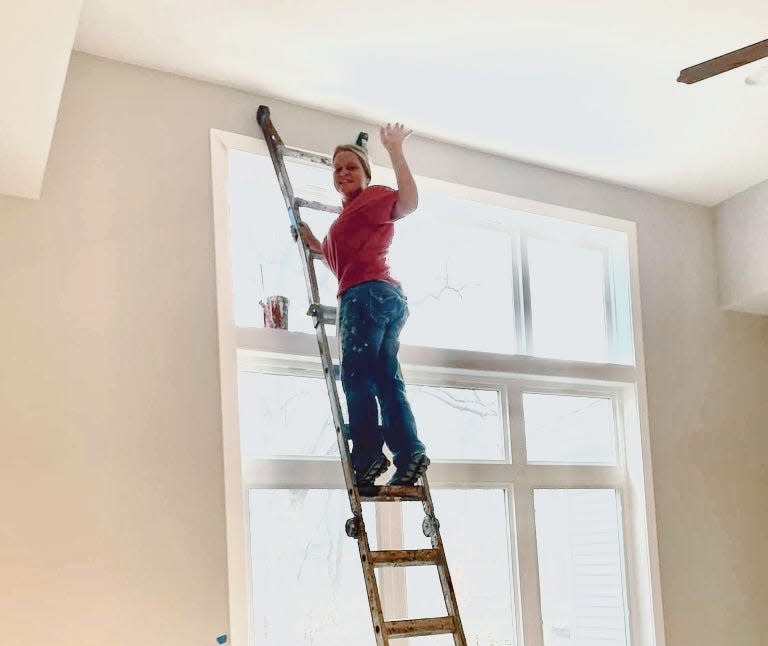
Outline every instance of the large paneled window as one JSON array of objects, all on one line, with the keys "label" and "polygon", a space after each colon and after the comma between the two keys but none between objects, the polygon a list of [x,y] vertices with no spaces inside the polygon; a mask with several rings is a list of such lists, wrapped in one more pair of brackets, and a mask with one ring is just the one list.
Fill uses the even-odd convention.
[{"label": "large paneled window", "polygon": [[[647,444],[640,412],[643,383],[641,356],[636,353],[637,307],[632,305],[634,231],[630,225],[604,217],[531,204],[420,177],[420,210],[398,223],[390,261],[408,296],[411,315],[402,337],[401,359],[419,431],[433,460],[430,480],[467,637],[472,646],[573,646],[649,644],[659,631],[655,605],[652,509],[647,499]],[[260,142],[243,141],[219,154],[217,231],[225,434],[232,442],[228,500],[240,501],[229,531],[243,530],[244,541],[230,540],[230,549],[243,549],[247,563],[243,599],[249,646],[375,644],[355,543],[343,533],[349,514],[330,409],[310,319],[300,263],[272,166]],[[392,568],[377,572],[386,619],[445,615],[435,568]],[[418,503],[365,503],[366,522],[374,549],[426,547]],[[328,203],[336,201],[328,171],[297,163],[288,164],[296,195]],[[259,301],[275,293],[290,298],[289,331],[264,329]],[[334,216],[306,211],[303,215],[321,238]],[[321,290],[325,304],[335,304],[335,279],[320,268]],[[411,639],[411,646],[453,644],[447,636]],[[391,183],[387,170],[374,167],[374,182]]]}]

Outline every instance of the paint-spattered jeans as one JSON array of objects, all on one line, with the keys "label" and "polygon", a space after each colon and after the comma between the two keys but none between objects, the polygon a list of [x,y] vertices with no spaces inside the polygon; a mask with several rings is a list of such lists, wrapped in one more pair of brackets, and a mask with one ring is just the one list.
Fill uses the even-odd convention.
[{"label": "paint-spattered jeans", "polygon": [[[383,281],[370,281],[355,286],[344,292],[339,302],[339,332],[341,352],[341,379],[347,402],[350,434],[353,443],[352,464],[357,471],[364,471],[373,459],[380,455],[384,441],[392,453],[395,467],[404,466],[412,453],[426,449],[418,439],[415,420],[408,402],[397,356],[399,345],[399,335],[408,316],[407,300],[400,288]],[[381,411],[381,428],[378,425],[377,397]]]}]

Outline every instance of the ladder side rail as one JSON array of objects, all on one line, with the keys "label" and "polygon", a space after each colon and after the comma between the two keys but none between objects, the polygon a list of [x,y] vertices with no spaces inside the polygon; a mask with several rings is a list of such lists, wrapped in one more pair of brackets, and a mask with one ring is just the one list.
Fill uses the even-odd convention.
[{"label": "ladder side rail", "polygon": [[[390,630],[394,636],[433,634],[435,629],[447,632],[448,624],[436,625],[444,619],[428,620],[429,628],[418,629],[418,624],[405,626],[406,622],[385,622],[375,572],[375,565],[365,529],[360,493],[355,483],[348,443],[343,433],[344,421],[336,384],[331,353],[322,312],[315,310],[313,314],[315,331],[331,408],[349,501],[353,514],[354,528],[349,535],[357,539],[376,642],[377,646],[390,646]],[[282,155],[304,158],[310,157],[285,147],[271,121],[268,106],[260,106],[257,115],[287,208],[293,231],[297,232],[301,222],[299,206],[316,207],[314,203],[295,199]],[[438,572],[449,617],[444,620],[452,619],[451,630],[455,646],[467,646],[443,545],[438,526],[431,538],[432,547],[438,552]],[[302,266],[310,304],[320,306],[319,290],[313,260],[318,259],[305,244],[300,236],[295,237],[301,252]],[[425,513],[434,519],[434,510],[426,474],[423,478],[424,495],[422,501]],[[325,157],[314,155],[312,161],[330,165]]]},{"label": "ladder side rail", "polygon": [[[440,555],[440,562],[437,567],[442,590],[448,613],[455,620],[455,629],[453,636],[455,646],[468,646],[460,617],[458,605],[448,565],[439,527],[430,539],[432,547],[437,550]],[[422,503],[425,514],[435,519],[434,508],[427,477],[425,473],[422,477],[422,483],[424,487],[424,497]]]},{"label": "ladder side rail", "polygon": [[[347,441],[343,434],[344,421],[334,375],[332,359],[326,331],[321,316],[315,315],[315,328],[325,381],[329,396],[346,485],[353,513],[362,519],[362,507],[357,489],[354,485],[354,481]],[[257,118],[263,131],[293,226],[301,222],[298,210],[295,206],[290,183],[281,152],[283,145],[269,117],[269,112],[266,106],[260,106]],[[320,303],[319,292],[311,252],[299,236],[296,241],[300,248],[305,277],[309,289],[310,305]]]},{"label": "ladder side rail", "polygon": [[[322,316],[319,312],[315,317],[315,329],[327,390],[329,395],[347,492],[354,519],[358,523],[356,535],[362,565],[370,612],[377,646],[389,646],[389,641],[386,635],[384,617],[374,569],[370,561],[370,548],[365,528],[359,492],[355,485],[348,444],[343,435],[343,418],[335,380],[329,344]],[[283,144],[272,123],[267,106],[260,106],[257,115],[257,120],[264,133],[265,139],[288,211],[292,226],[298,231],[298,226],[301,221],[282,156]],[[311,305],[320,303],[319,291],[312,261],[313,256],[299,235],[296,242],[301,250],[302,265]]]},{"label": "ladder side rail", "polygon": [[293,211],[294,197],[291,184],[284,164],[282,152],[284,146],[275,128],[271,121],[269,110],[266,106],[260,106],[257,115],[257,120],[262,130],[264,137],[277,177],[293,225],[297,225],[300,220],[296,218]]},{"label": "ladder side rail", "polygon": [[316,333],[326,387],[330,398],[335,431],[341,459],[346,487],[353,514],[362,516],[362,505],[357,487],[355,486],[348,443],[344,435],[344,421],[334,373],[334,369],[327,336],[324,324],[316,320]]},{"label": "ladder side rail", "polygon": [[[348,443],[343,434],[344,421],[334,375],[332,358],[325,326],[320,315],[316,315],[314,325],[327,389],[329,396],[346,486],[352,512],[362,523],[362,507],[358,490],[355,486]],[[297,227],[301,221],[292,191],[290,182],[281,151],[285,147],[269,117],[269,109],[265,106],[260,106],[256,117],[264,134],[266,142],[288,211],[293,226]],[[313,255],[299,235],[296,241],[301,251],[302,264],[311,304],[320,304],[319,290],[313,263]]]},{"label": "ladder side rail", "polygon": [[[322,318],[318,313],[315,317],[315,328],[324,376],[330,400],[339,449],[343,466],[346,487],[349,495],[352,511],[362,519],[362,507],[357,489],[354,485],[354,481],[348,444],[343,435],[344,422],[333,369],[333,364],[327,335]],[[301,222],[292,192],[290,183],[281,152],[283,144],[269,116],[269,109],[265,106],[260,106],[257,119],[262,129],[286,204],[292,224],[295,228]],[[313,263],[313,255],[299,235],[296,241],[301,250],[302,264],[309,289],[310,304],[320,304],[319,291]]]},{"label": "ladder side rail", "polygon": [[[299,211],[295,204],[295,200],[290,180],[284,162],[282,153],[283,143],[271,121],[268,106],[260,106],[257,113],[257,120],[261,128],[287,209],[292,228],[297,234],[301,220]],[[297,235],[296,242],[301,252],[302,266],[309,299],[311,303],[319,303],[320,299],[317,282],[312,265],[308,257],[309,253],[301,237]]]},{"label": "ladder side rail", "polygon": [[389,646],[380,596],[362,511],[362,505],[358,488],[355,484],[348,443],[343,432],[344,422],[335,379],[331,355],[325,326],[320,317],[315,317],[316,332],[326,386],[331,402],[331,406],[347,492],[354,519],[357,523],[356,539],[360,556],[370,612],[377,646]]},{"label": "ladder side rail", "polygon": [[365,527],[361,525],[357,540],[363,572],[374,633],[377,646],[390,646],[389,636],[386,629],[386,624],[376,577],[374,564],[371,559],[371,552]]}]

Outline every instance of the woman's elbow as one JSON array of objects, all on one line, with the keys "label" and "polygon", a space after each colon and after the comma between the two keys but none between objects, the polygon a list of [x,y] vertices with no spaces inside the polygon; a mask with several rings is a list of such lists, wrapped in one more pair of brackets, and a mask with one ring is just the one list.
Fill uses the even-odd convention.
[{"label": "woman's elbow", "polygon": [[398,219],[410,214],[417,210],[418,206],[418,199],[415,200],[405,201],[397,203],[395,209],[395,219]]}]

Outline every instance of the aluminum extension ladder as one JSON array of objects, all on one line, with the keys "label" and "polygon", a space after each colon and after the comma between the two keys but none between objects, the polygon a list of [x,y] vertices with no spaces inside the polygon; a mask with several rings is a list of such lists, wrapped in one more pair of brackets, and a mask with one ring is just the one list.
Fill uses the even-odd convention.
[{"label": "aluminum extension ladder", "polygon": [[[336,324],[336,308],[321,304],[313,261],[320,260],[321,256],[309,250],[298,233],[301,207],[340,214],[341,208],[294,197],[284,162],[286,156],[332,168],[332,157],[289,148],[284,145],[271,121],[269,108],[263,105],[258,108],[257,121],[262,130],[286,204],[292,231],[298,245],[309,299],[308,315],[313,317],[325,381],[330,401],[347,492],[353,516],[346,521],[345,530],[347,535],[357,540],[377,646],[388,646],[393,639],[452,633],[455,646],[467,646],[443,545],[426,475],[421,478],[422,486],[375,486],[358,488],[355,482],[336,382],[338,370],[333,364],[325,326]],[[437,566],[447,613],[444,617],[385,621],[375,575],[376,567]],[[390,502],[407,501],[421,501],[425,514],[422,526],[423,533],[431,540],[432,549],[371,551],[362,514],[362,501]],[[368,134],[360,133],[358,144],[363,146]]]}]

